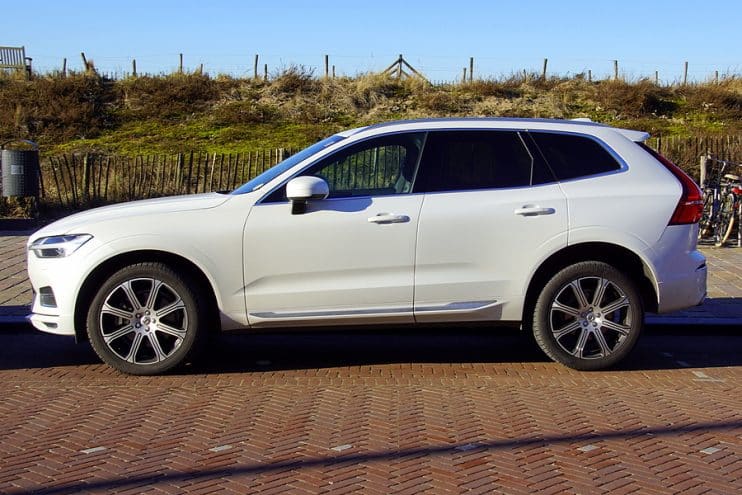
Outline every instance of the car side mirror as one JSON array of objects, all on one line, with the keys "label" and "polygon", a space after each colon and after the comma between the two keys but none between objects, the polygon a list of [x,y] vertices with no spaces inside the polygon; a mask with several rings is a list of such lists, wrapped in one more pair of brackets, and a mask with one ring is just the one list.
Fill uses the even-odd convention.
[{"label": "car side mirror", "polygon": [[327,183],[324,179],[313,176],[302,176],[291,179],[286,186],[286,196],[292,205],[292,214],[301,214],[305,213],[309,200],[322,200],[327,198],[329,194],[329,187]]}]

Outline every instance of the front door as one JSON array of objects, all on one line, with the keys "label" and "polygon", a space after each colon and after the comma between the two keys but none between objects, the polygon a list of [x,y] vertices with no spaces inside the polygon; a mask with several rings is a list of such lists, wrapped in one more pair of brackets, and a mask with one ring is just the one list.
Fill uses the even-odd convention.
[{"label": "front door", "polygon": [[275,325],[322,325],[376,321],[394,323],[409,323],[413,321],[414,263],[418,221],[423,195],[410,194],[412,180],[422,145],[423,135],[412,133],[371,139],[342,149],[299,174],[319,176],[329,183],[330,195],[327,199],[310,201],[306,213],[292,214],[292,207],[285,199],[284,184],[253,207],[247,219],[244,235],[244,257],[245,297],[249,323],[255,327]]}]

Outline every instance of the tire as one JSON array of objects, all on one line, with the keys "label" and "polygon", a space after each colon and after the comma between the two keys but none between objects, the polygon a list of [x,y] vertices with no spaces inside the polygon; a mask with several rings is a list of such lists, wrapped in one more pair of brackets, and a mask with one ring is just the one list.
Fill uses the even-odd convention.
[{"label": "tire", "polygon": [[699,222],[699,239],[705,239],[711,237],[713,233],[713,213],[714,197],[713,190],[706,189],[704,193],[704,203],[701,220]]},{"label": "tire", "polygon": [[729,219],[728,226],[723,235],[721,239],[720,245],[725,245],[728,240],[733,230],[735,221],[735,216],[736,215],[732,214]]},{"label": "tire", "polygon": [[643,309],[641,299],[635,283],[612,266],[602,262],[586,261],[569,266],[556,273],[545,286],[536,301],[533,318],[533,331],[535,340],[548,357],[570,368],[587,371],[604,369],[614,365],[626,357],[636,344],[643,326]]},{"label": "tire", "polygon": [[733,228],[735,212],[735,197],[733,193],[729,193],[723,200],[720,208],[718,220],[714,234],[715,246],[720,247],[725,244]]},{"label": "tire", "polygon": [[168,371],[191,360],[200,348],[206,332],[202,328],[202,320],[207,313],[202,303],[203,299],[187,278],[177,274],[164,263],[141,263],[122,268],[105,281],[96,294],[88,311],[87,320],[87,334],[94,350],[105,363],[124,373],[136,375],[153,375]]}]

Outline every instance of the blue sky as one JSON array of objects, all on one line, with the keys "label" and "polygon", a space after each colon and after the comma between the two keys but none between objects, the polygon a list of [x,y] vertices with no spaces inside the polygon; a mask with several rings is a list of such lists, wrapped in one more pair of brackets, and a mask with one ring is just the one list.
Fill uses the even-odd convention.
[{"label": "blue sky", "polygon": [[448,81],[459,78],[470,57],[475,57],[475,77],[498,77],[522,70],[540,71],[544,58],[549,58],[549,71],[563,75],[592,71],[595,77],[604,77],[613,72],[613,59],[619,60],[621,73],[630,78],[653,76],[656,69],[664,82],[678,81],[682,76],[684,60],[689,62],[689,78],[704,80],[717,70],[722,74],[742,74],[742,1],[636,0],[607,1],[595,0],[387,1],[300,1],[156,0],[98,1],[70,0],[50,1],[27,0],[23,2],[3,2],[0,45],[25,47],[37,70],[58,70],[66,56],[70,70],[82,68],[81,51],[103,72],[120,75],[131,71],[131,59],[136,59],[139,72],[170,72],[178,67],[178,54],[183,52],[186,69],[197,69],[201,63],[208,73],[251,74],[254,55],[260,53],[260,64],[268,63],[270,73],[294,63],[315,68],[316,75],[323,72],[323,56],[327,53],[338,74],[353,75],[361,72],[382,70],[401,54],[432,81]]}]

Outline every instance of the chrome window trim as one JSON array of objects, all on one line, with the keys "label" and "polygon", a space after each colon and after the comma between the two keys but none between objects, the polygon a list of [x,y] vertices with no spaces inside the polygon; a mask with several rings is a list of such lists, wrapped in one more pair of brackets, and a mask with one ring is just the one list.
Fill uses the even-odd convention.
[{"label": "chrome window trim", "polygon": [[[407,196],[415,194],[446,194],[462,192],[513,190],[546,186],[552,184],[567,183],[588,178],[598,178],[628,171],[629,167],[625,160],[601,139],[594,135],[587,133],[572,131],[544,129],[531,129],[520,127],[505,127],[499,128],[472,126],[458,127],[407,129],[362,137],[351,142],[344,140],[338,141],[344,145],[324,153],[289,177],[273,188],[256,202],[255,206],[266,204],[288,204],[289,200],[278,202],[265,202],[266,198],[282,187],[289,181],[331,154],[365,141],[386,136],[414,133],[425,133],[412,187],[413,192],[384,196]],[[561,180],[556,177],[546,157],[534,140],[533,144],[552,173],[554,181],[541,184],[506,188],[454,189],[444,191],[426,192],[415,192],[414,187],[422,157],[425,151],[428,135],[432,132],[458,132],[456,131],[516,132],[523,141],[521,133],[532,134],[536,133],[568,135],[587,138],[595,142],[615,160],[620,167],[616,170],[581,176]],[[400,124],[397,122],[380,124],[368,127],[358,133]],[[350,196],[343,198],[328,198],[321,201],[344,200],[358,198],[369,198],[378,196]],[[610,128],[610,126],[598,126],[593,123],[581,123],[589,127]],[[532,151],[527,142],[522,143],[530,155]],[[449,120],[456,121],[458,119],[442,119],[432,121],[437,122]],[[429,123],[431,120],[421,120],[420,123]],[[488,122],[487,118],[482,118],[479,122]],[[401,123],[414,123],[418,121],[404,121]],[[554,123],[566,123],[555,119]],[[566,121],[571,125],[579,122]],[[488,119],[499,122],[504,120]]]}]

